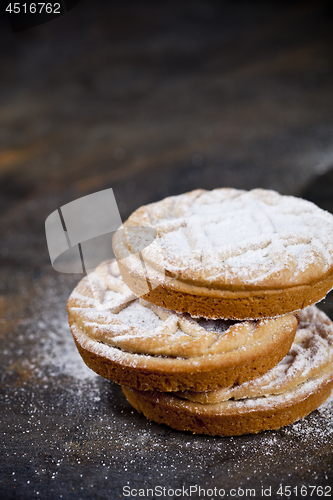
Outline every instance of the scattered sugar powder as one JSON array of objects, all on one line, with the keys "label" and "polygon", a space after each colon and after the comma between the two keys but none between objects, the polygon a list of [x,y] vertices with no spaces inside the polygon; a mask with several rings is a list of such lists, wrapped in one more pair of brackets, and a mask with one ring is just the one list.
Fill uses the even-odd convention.
[{"label": "scattered sugar powder", "polygon": [[79,380],[94,380],[99,379],[97,375],[85,365],[75,346],[74,342],[72,338],[67,319],[53,319],[49,321],[42,320],[37,323],[38,333],[44,336],[42,344],[37,343],[30,360],[37,369],[40,376],[52,377],[60,374],[73,377]]},{"label": "scattered sugar powder", "polygon": [[58,275],[56,286],[48,286],[38,287],[36,290],[37,297],[33,301],[33,310],[30,318],[26,319],[20,326],[27,332],[29,332],[29,355],[23,362],[29,365],[35,376],[44,379],[55,376],[61,375],[70,376],[78,380],[96,381],[99,377],[85,365],[75,346],[69,326],[66,308],[66,304],[68,296],[68,285],[66,288],[66,282],[69,278]]},{"label": "scattered sugar powder", "polygon": [[[262,485],[266,487],[278,485],[284,476],[293,487],[301,478],[306,478],[306,484],[319,484],[318,479],[329,484],[331,468],[325,470],[333,438],[333,395],[317,410],[307,417],[277,431],[269,431],[254,435],[225,438],[195,435],[176,431],[147,420],[130,407],[118,386],[100,378],[85,366],[76,349],[67,323],[66,298],[75,284],[72,279],[59,277],[42,284],[38,290],[31,316],[20,323],[15,341],[16,346],[23,345],[31,367],[42,381],[37,390],[35,386],[17,387],[3,395],[7,413],[3,415],[2,431],[4,436],[7,470],[12,466],[16,472],[19,456],[21,465],[20,476],[26,478],[26,492],[32,496],[44,486],[54,495],[52,488],[63,491],[64,478],[71,482],[77,481],[83,494],[101,491],[101,484],[108,484],[109,496],[118,493],[117,477],[123,478],[123,484],[141,484],[143,473],[150,485],[161,484],[173,488],[183,485],[199,484],[205,488]],[[72,376],[77,383],[62,384],[60,375]],[[19,438],[20,446],[12,446]]]},{"label": "scattered sugar powder", "polygon": [[321,416],[330,420],[330,423],[333,427],[333,391],[332,391],[329,397],[318,409],[319,412]]}]

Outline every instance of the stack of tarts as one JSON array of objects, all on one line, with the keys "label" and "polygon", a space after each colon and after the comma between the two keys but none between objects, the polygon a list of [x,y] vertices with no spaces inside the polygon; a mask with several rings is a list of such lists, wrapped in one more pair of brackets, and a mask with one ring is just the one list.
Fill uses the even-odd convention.
[{"label": "stack of tarts", "polygon": [[[261,189],[246,191],[223,188],[211,191],[197,190],[142,207],[133,213],[124,225],[124,230],[116,232],[113,239],[113,248],[117,261],[104,262],[78,284],[68,300],[69,324],[78,349],[85,363],[101,376],[121,384],[128,401],[148,418],[180,430],[211,435],[230,436],[276,429],[302,418],[318,407],[329,396],[333,386],[333,323],[313,305],[324,298],[333,287],[333,216],[307,201]],[[143,227],[154,229],[156,236],[154,241],[145,247]]]}]

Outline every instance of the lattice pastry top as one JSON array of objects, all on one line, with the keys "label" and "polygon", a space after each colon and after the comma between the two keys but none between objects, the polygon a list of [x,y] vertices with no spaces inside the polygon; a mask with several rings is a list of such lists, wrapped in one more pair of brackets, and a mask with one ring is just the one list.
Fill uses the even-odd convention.
[{"label": "lattice pastry top", "polygon": [[[151,304],[135,296],[123,282],[116,261],[101,264],[88,278],[84,279],[72,293],[68,305],[71,316],[80,327],[92,338],[107,345],[119,348],[127,352],[162,356],[190,358],[217,354],[240,349],[245,349],[269,340],[279,322],[278,317],[276,320],[266,319],[259,321],[238,321],[194,319],[187,314],[179,314]],[[290,314],[281,324],[287,329],[295,323],[294,314]]]},{"label": "lattice pastry top", "polygon": [[[146,265],[165,272],[165,279],[175,278],[186,283],[209,287],[230,286],[246,289],[246,286],[257,286],[271,288],[286,287],[311,283],[332,272],[333,262],[333,216],[308,201],[290,196],[283,196],[274,191],[257,189],[248,192],[229,188],[221,188],[209,192],[201,189],[182,195],[170,197],[158,202],[140,208],[131,215],[125,225],[153,227],[158,233],[154,242],[141,251]],[[118,260],[127,256],[126,243],[116,236],[114,240],[114,249]]]}]

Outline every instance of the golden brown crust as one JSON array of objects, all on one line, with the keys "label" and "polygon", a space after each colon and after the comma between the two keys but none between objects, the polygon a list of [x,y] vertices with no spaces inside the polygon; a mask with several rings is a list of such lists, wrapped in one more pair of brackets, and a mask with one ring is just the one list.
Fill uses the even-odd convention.
[{"label": "golden brown crust", "polygon": [[222,354],[203,359],[177,359],[128,353],[93,340],[74,322],[69,317],[69,322],[73,337],[79,352],[86,365],[101,376],[121,384],[141,390],[174,391],[183,391],[189,389],[197,391],[213,390],[217,388],[245,382],[266,372],[280,361],[288,351],[292,343],[297,327],[297,318],[295,322],[295,329],[289,330],[282,329],[269,341],[262,347],[260,357],[254,350],[250,356],[242,349],[235,351],[228,356]]},{"label": "golden brown crust", "polygon": [[299,318],[295,312],[275,318],[256,321],[232,322],[196,320],[187,315],[180,315],[172,311],[160,308],[135,297],[121,279],[116,261],[108,261],[103,263],[80,282],[69,297],[67,306],[70,327],[80,354],[88,366],[102,376],[128,386],[145,390],[172,391],[191,389],[198,391],[211,390],[254,378],[268,370],[279,362],[288,351],[292,343],[298,326]]},{"label": "golden brown crust", "polygon": [[239,385],[207,392],[198,392],[188,391],[173,393],[144,392],[123,386],[123,391],[131,404],[148,418],[157,422],[166,424],[176,429],[212,435],[228,436],[259,432],[270,429],[277,429],[304,417],[320,405],[329,395],[333,386],[333,324],[326,315],[313,305],[301,312],[300,324],[292,347],[284,359],[276,366],[264,374],[252,380]]},{"label": "golden brown crust", "polygon": [[259,189],[248,192],[225,188],[209,191],[199,190],[166,199],[140,208],[132,214],[124,226],[129,228],[147,226],[157,231],[157,239],[141,251],[139,259],[135,246],[140,239],[140,231],[132,240],[128,231],[115,232],[113,247],[124,280],[135,294],[154,304],[181,312],[188,312],[194,317],[242,319],[256,319],[264,317],[272,317],[300,309],[322,300],[333,286],[333,216],[304,200],[280,195],[272,191]]},{"label": "golden brown crust", "polygon": [[301,285],[283,289],[246,291],[240,290],[219,290],[196,287],[173,280],[150,289],[149,293],[142,294],[141,280],[137,277],[133,279],[119,261],[119,267],[126,282],[135,294],[141,295],[143,299],[154,304],[180,313],[187,312],[193,317],[202,317],[215,319],[220,318],[239,320],[256,319],[267,317],[272,317],[305,308],[320,301],[333,286],[333,274],[326,276],[321,280],[309,285]]},{"label": "golden brown crust", "polygon": [[[226,436],[233,436],[251,433],[255,434],[262,431],[277,429],[290,424],[306,416],[321,405],[329,396],[333,387],[333,378],[322,380],[315,392],[300,394],[295,393],[294,397],[286,401],[279,402],[279,396],[266,398],[262,407],[247,409],[245,403],[243,411],[239,405],[230,406],[223,412],[223,404],[218,405],[202,405],[189,401],[185,401],[171,394],[141,391],[126,387],[122,387],[124,394],[133,407],[144,414],[147,418],[158,423],[166,424],[175,429],[200,434]],[[208,406],[212,408],[202,408]]]}]

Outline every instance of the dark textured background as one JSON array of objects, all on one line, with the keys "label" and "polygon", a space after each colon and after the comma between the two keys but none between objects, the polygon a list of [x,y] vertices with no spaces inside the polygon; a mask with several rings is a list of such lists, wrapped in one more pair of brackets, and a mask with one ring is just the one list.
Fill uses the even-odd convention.
[{"label": "dark textured background", "polygon": [[[77,355],[66,321],[66,298],[81,276],[57,274],[51,267],[45,242],[44,223],[47,216],[64,203],[107,187],[113,187],[123,220],[140,205],[199,187],[210,189],[221,185],[242,188],[264,187],[310,199],[327,209],[333,211],[333,29],[332,8],[329,2],[217,2],[207,1],[121,2],[81,0],[75,8],[59,19],[33,29],[13,34],[5,17],[0,24],[0,242],[1,431],[4,437],[1,452],[0,497],[5,499],[120,498],[125,483],[133,487],[164,486],[173,488],[197,484],[206,488],[256,488],[256,498],[261,498],[261,487],[272,487],[272,499],[279,485],[333,485],[333,409],[317,411],[302,421],[279,431],[235,438],[211,438],[182,433],[146,421],[129,407],[117,386],[89,373]],[[321,306],[333,317],[333,299],[329,296]]]}]

